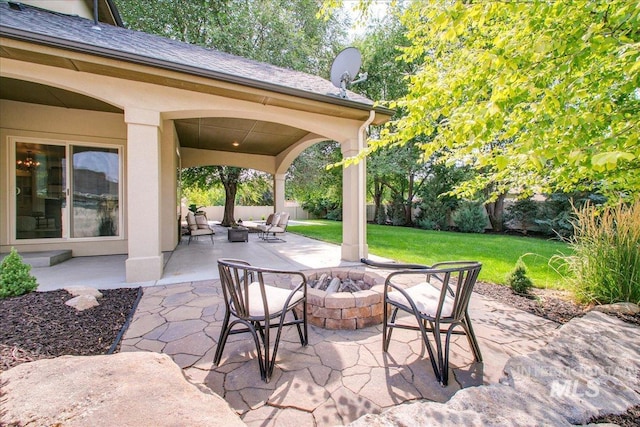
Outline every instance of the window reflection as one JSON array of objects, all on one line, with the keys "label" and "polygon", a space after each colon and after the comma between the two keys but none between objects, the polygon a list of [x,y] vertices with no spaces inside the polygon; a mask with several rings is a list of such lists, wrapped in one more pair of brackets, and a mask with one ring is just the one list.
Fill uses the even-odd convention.
[{"label": "window reflection", "polygon": [[90,147],[72,146],[73,193],[72,200],[73,211],[72,220],[72,237],[119,236],[119,164],[118,149]]}]

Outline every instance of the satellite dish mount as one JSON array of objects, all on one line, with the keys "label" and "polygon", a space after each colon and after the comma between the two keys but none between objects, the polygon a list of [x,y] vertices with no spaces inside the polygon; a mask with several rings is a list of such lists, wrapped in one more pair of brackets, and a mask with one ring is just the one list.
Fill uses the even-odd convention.
[{"label": "satellite dish mount", "polygon": [[347,98],[347,87],[356,83],[366,80],[368,74],[364,73],[359,75],[357,80],[354,80],[355,76],[357,75],[361,65],[361,55],[357,48],[350,47],[341,51],[334,60],[331,69],[331,81],[333,85],[340,89],[340,94],[338,95],[342,98]]}]

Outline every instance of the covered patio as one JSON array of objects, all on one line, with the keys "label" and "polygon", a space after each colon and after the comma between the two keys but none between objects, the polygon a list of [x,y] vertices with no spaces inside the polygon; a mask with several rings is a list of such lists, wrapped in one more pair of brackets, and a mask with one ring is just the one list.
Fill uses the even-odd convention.
[{"label": "covered patio", "polygon": [[[378,413],[397,404],[424,399],[437,402],[447,401],[461,388],[499,382],[505,362],[511,357],[537,350],[553,338],[559,325],[475,294],[469,312],[484,356],[484,363],[474,363],[464,337],[458,337],[452,346],[449,386],[442,388],[435,377],[418,333],[400,330],[395,333],[388,353],[382,353],[382,334],[380,325],[357,330],[329,330],[309,325],[309,347],[301,347],[293,328],[283,336],[273,377],[268,384],[260,380],[253,342],[238,334],[229,339],[219,368],[212,364],[224,312],[224,306],[216,262],[219,257],[241,258],[262,266],[300,270],[339,266],[364,270],[364,264],[341,261],[340,247],[289,233],[285,243],[265,243],[252,234],[247,242],[228,242],[225,228],[216,226],[215,245],[208,239],[180,244],[173,252],[164,254],[166,264],[162,279],[151,282],[132,284],[125,281],[124,256],[103,257],[96,263],[90,257],[76,258],[56,266],[34,269],[43,290],[73,285],[86,285],[101,288],[144,285],[142,298],[121,344],[120,352],[149,351],[167,354],[180,366],[189,381],[203,386],[222,396],[247,425],[264,426],[289,424],[326,426],[347,424],[365,414]],[[96,275],[98,265],[109,268]],[[385,271],[375,270],[377,274],[384,276]]]}]

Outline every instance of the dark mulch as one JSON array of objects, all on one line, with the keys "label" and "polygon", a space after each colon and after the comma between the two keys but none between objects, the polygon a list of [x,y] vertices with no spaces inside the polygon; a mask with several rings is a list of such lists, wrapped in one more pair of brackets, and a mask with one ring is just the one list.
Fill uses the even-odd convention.
[{"label": "dark mulch", "polygon": [[92,355],[105,354],[113,344],[136,300],[138,289],[116,289],[114,290],[102,290],[103,298],[99,299],[99,306],[80,312],[64,303],[73,297],[65,291],[35,292],[12,298],[0,299],[0,343],[0,372],[20,363],[45,358],[51,358],[63,355]]},{"label": "dark mulch", "polygon": [[477,282],[474,288],[476,292],[535,315],[563,324],[575,317],[583,315],[586,311],[588,307],[579,305],[569,299],[569,294],[559,291],[533,288],[528,295],[520,295],[513,292],[510,287],[501,285]]}]

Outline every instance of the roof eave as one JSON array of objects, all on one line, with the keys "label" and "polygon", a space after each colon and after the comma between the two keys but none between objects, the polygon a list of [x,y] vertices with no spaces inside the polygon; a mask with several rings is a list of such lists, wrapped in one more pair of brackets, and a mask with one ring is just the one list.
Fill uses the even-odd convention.
[{"label": "roof eave", "polygon": [[162,69],[221,81],[253,88],[307,99],[365,111],[374,111],[384,116],[392,116],[394,111],[383,107],[367,104],[336,96],[320,94],[284,86],[200,68],[196,67],[148,57],[68,40],[0,25],[0,36],[20,41],[38,44],[50,47],[98,56]]}]

